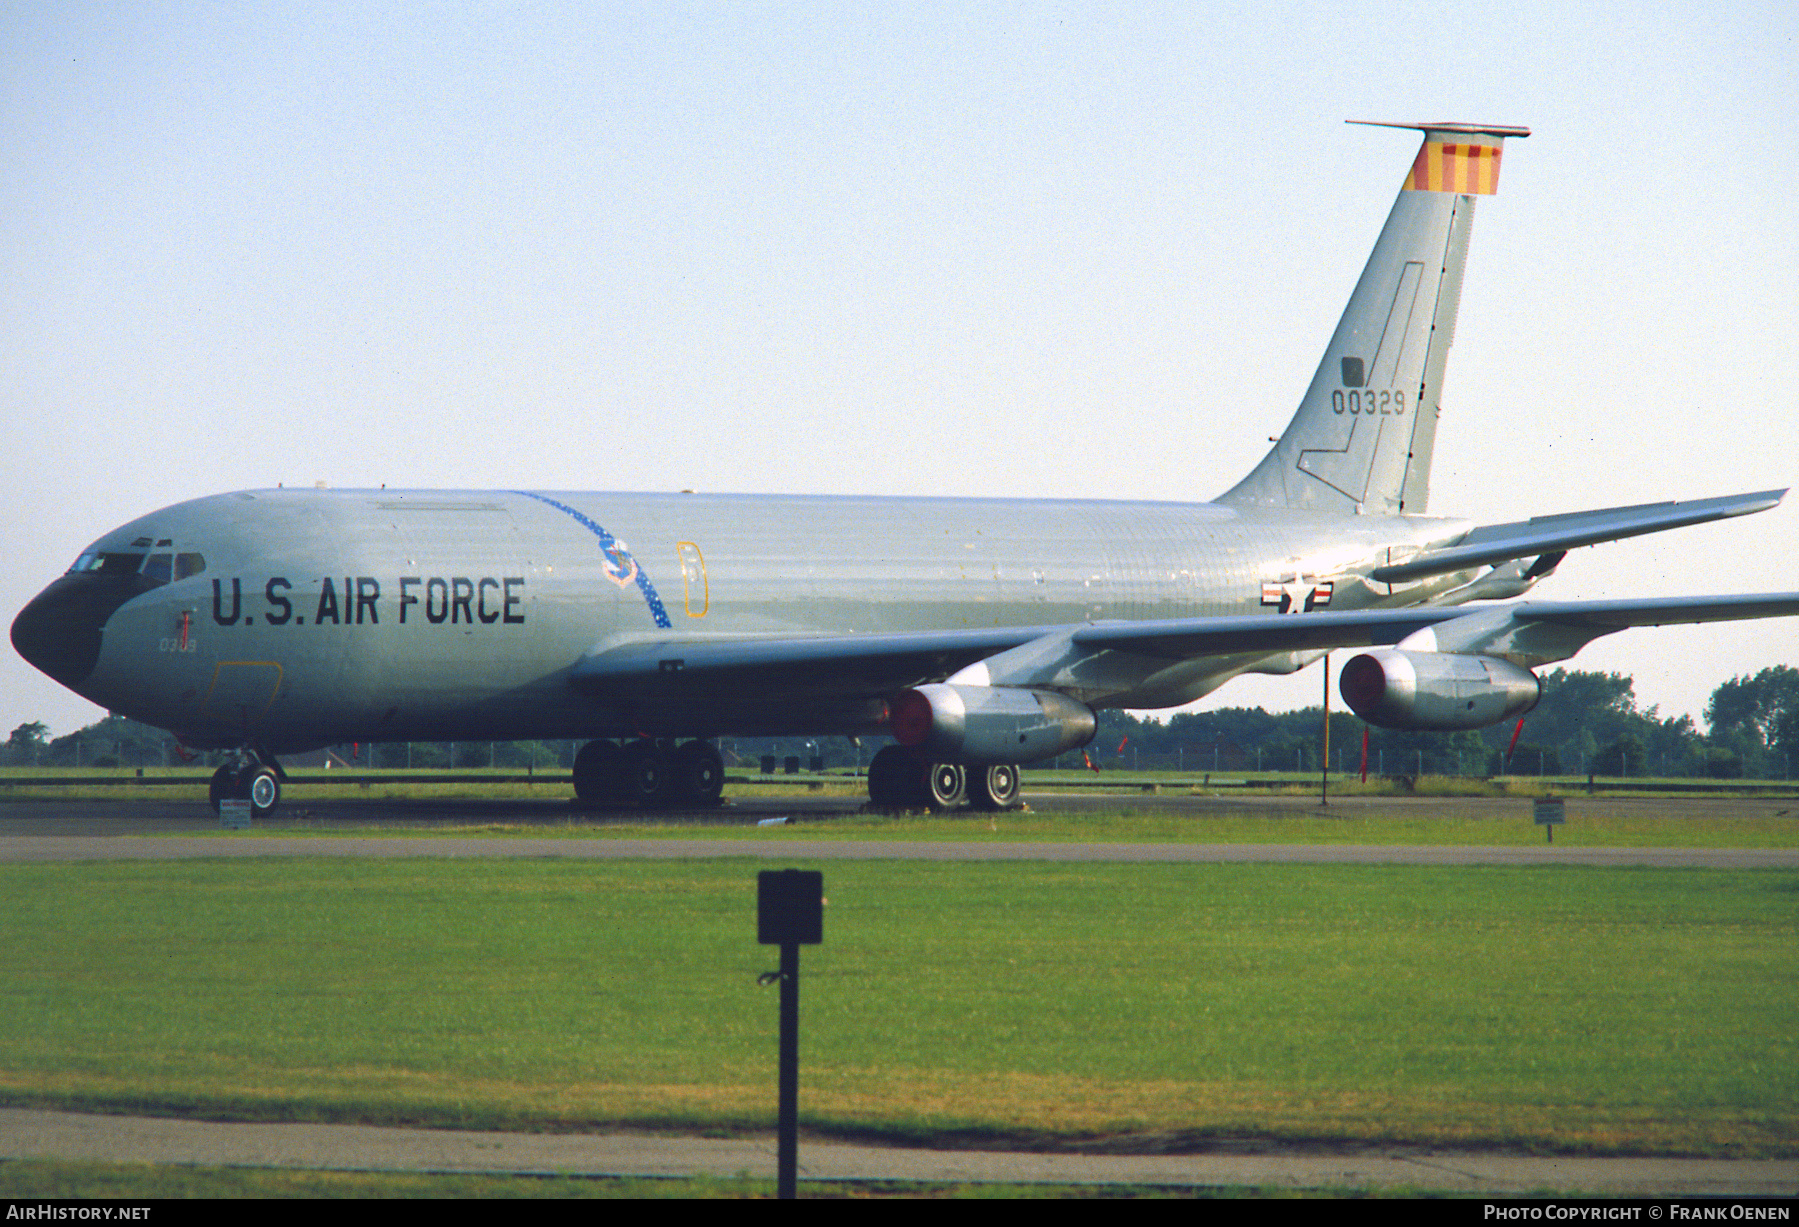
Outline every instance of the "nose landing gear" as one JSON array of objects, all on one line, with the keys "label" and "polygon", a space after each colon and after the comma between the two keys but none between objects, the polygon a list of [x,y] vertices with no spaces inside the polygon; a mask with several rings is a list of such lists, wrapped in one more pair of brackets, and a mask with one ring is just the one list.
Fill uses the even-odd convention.
[{"label": "nose landing gear", "polygon": [[243,799],[251,801],[253,818],[264,818],[278,808],[285,773],[273,757],[264,755],[251,747],[240,751],[237,761],[223,765],[214,772],[209,785],[209,802],[216,813],[220,810],[221,802],[227,799]]}]

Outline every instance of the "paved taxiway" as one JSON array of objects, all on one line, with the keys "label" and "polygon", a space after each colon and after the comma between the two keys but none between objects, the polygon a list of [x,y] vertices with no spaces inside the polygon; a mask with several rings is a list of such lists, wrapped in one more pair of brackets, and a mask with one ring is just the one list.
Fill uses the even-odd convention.
[{"label": "paved taxiway", "polygon": [[[1554,1157],[1370,1147],[1335,1153],[1092,1154],[883,1148],[804,1140],[799,1149],[800,1180],[1134,1184],[1188,1187],[1248,1186],[1293,1189],[1372,1189],[1406,1187],[1475,1196],[1550,1191],[1607,1195],[1792,1196],[1799,1187],[1799,1161]],[[314,1169],[655,1176],[773,1174],[776,1150],[773,1137],[723,1139],[641,1134],[520,1134],[297,1123],[240,1123],[92,1115],[25,1109],[0,1109],[0,1157]]]},{"label": "paved taxiway", "polygon": [[[1566,864],[1711,868],[1799,868],[1799,848],[1581,847],[1577,841],[1508,846],[1192,843],[1084,843],[1007,841],[990,837],[985,816],[969,816],[971,841],[831,840],[830,821],[860,812],[858,798],[792,797],[747,799],[722,810],[655,816],[656,823],[685,829],[681,838],[533,836],[530,830],[565,831],[574,823],[604,826],[614,819],[639,833],[648,820],[644,814],[593,815],[552,800],[329,801],[291,805],[253,834],[223,833],[204,804],[157,801],[31,801],[0,804],[0,862],[281,856],[434,857],[550,857],[604,859],[713,858],[850,860],[857,859],[1466,864]],[[1199,835],[1206,817],[1353,817],[1371,810],[1453,811],[1502,823],[1530,824],[1530,802],[1505,798],[1343,798],[1324,811],[1308,798],[1036,794],[1027,798],[1034,811],[1075,813],[1125,808],[1193,818]],[[1569,819],[1665,807],[1676,813],[1702,809],[1708,816],[1769,817],[1797,808],[1794,800],[1676,800],[1601,798],[1570,800]],[[516,835],[425,834],[433,829],[496,825],[518,830]],[[695,829],[738,828],[766,838],[702,838]],[[377,825],[411,831],[405,838],[360,835],[358,828]],[[758,820],[791,816],[795,825],[760,829]],[[999,815],[996,832],[1003,837],[1006,815]]]},{"label": "paved taxiway", "polygon": [[[720,809],[658,815],[589,813],[553,799],[514,801],[294,801],[252,835],[220,832],[212,810],[192,801],[0,801],[0,862],[31,860],[175,860],[205,856],[561,856],[569,858],[807,858],[811,860],[1093,860],[1097,862],[1287,862],[1301,864],[1529,865],[1653,865],[1699,869],[1795,869],[1799,850],[1788,847],[1580,847],[1577,838],[1518,846],[1376,846],[1369,844],[1074,844],[1004,840],[1006,814],[989,830],[987,814],[967,817],[971,840],[832,840],[830,821],[861,813],[860,798],[751,796]],[[1363,813],[1432,813],[1529,827],[1532,802],[1506,797],[1343,797],[1323,808],[1309,797],[1225,797],[1173,794],[1028,793],[1030,807],[1045,814],[1127,809],[1192,820],[1203,838],[1206,819],[1354,819]],[[1718,820],[1776,817],[1799,809],[1793,799],[1647,799],[1643,797],[1579,797],[1568,802],[1570,822],[1624,815],[1703,813]],[[570,838],[574,826],[629,826],[632,837]],[[682,829],[682,838],[641,837],[647,824]],[[369,826],[408,829],[407,839],[362,835]],[[701,838],[698,830],[738,827],[736,838]],[[789,816],[794,826],[756,828],[757,821]],[[517,833],[471,836],[465,829],[497,827]],[[743,838],[743,828],[767,838]]]}]

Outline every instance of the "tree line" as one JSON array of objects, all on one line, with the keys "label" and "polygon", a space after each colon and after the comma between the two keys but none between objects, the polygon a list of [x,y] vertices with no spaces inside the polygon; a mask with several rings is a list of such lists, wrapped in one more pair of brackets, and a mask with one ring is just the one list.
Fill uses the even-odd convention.
[{"label": "tree line", "polygon": [[[1556,669],[1542,674],[1543,698],[1527,716],[1514,747],[1515,722],[1467,733],[1413,733],[1371,728],[1347,711],[1332,711],[1331,768],[1348,773],[1361,769],[1365,731],[1370,775],[1583,775],[1790,779],[1799,761],[1799,668],[1775,666],[1721,683],[1707,701],[1703,733],[1689,717],[1662,718],[1655,707],[1639,709],[1629,675]],[[1248,707],[1178,713],[1164,721],[1111,710],[1101,712],[1098,735],[1085,751],[1060,756],[1063,767],[1177,770],[1190,772],[1315,771],[1320,767],[1322,707],[1279,713]],[[222,762],[217,755],[191,756],[170,734],[116,715],[53,740],[39,721],[19,725],[0,749],[0,765],[143,767]],[[333,756],[349,765],[400,768],[568,769],[581,741],[383,743],[333,747]],[[729,765],[755,768],[767,757],[836,769],[865,765],[887,738],[726,738],[719,743]]]},{"label": "tree line", "polygon": [[[1703,733],[1688,716],[1663,718],[1655,707],[1639,709],[1629,675],[1555,669],[1542,674],[1543,698],[1522,722],[1510,721],[1481,730],[1452,733],[1406,732],[1369,727],[1351,713],[1333,709],[1331,725],[1331,768],[1348,773],[1361,769],[1365,731],[1370,775],[1586,775],[1788,779],[1799,764],[1799,668],[1777,666],[1718,685],[1707,703]],[[1099,734],[1086,752],[1103,766],[1175,767],[1189,771],[1318,770],[1322,736],[1322,706],[1282,713],[1242,708],[1177,714],[1165,723],[1139,720],[1121,712],[1102,712]]]}]

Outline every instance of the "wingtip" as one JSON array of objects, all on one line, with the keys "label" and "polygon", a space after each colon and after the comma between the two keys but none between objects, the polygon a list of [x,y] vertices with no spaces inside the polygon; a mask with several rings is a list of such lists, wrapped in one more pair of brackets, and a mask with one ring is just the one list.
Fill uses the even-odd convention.
[{"label": "wingtip", "polygon": [[1748,493],[1741,497],[1746,504],[1743,511],[1748,512],[1767,510],[1779,505],[1784,499],[1790,488],[1782,488]]}]

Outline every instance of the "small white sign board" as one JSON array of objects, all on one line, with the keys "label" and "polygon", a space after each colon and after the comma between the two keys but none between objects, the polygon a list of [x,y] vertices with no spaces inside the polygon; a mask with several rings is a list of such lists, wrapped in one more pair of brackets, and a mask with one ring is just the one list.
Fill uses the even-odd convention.
[{"label": "small white sign board", "polygon": [[219,813],[221,827],[229,829],[249,829],[252,824],[252,803],[246,798],[241,799],[227,798],[220,801]]}]

